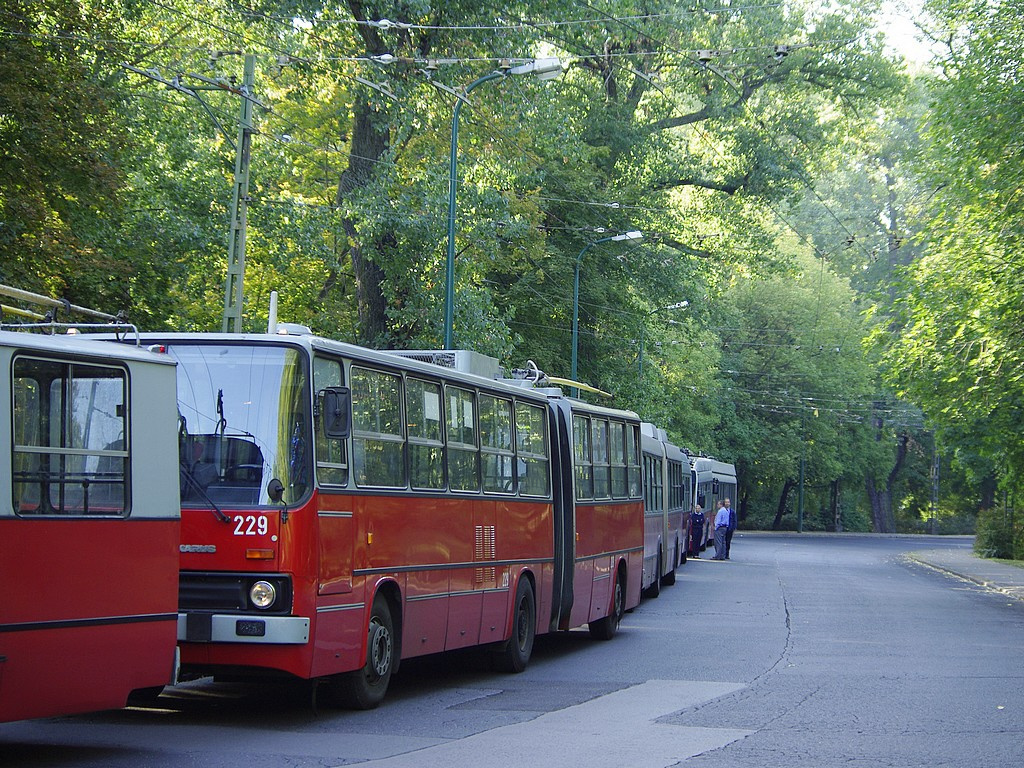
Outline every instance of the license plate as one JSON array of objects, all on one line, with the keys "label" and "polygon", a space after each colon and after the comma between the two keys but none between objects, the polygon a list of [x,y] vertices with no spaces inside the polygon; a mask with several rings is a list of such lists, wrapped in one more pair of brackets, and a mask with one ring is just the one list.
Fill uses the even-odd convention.
[{"label": "license plate", "polygon": [[266,626],[264,621],[260,620],[238,620],[236,623],[236,635],[248,637],[263,637],[266,633]]}]

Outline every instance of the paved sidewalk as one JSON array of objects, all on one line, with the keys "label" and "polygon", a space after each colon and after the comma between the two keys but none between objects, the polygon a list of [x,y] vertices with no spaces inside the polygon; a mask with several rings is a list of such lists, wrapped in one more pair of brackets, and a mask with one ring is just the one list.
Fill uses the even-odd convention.
[{"label": "paved sidewalk", "polygon": [[923,565],[954,576],[1017,599],[1024,600],[1024,568],[993,560],[980,558],[968,549],[956,548],[917,551],[907,553],[908,558]]}]

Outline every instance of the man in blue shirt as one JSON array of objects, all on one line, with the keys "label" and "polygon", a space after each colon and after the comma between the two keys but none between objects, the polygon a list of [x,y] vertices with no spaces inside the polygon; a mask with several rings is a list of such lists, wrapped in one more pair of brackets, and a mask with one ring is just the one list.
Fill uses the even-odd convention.
[{"label": "man in blue shirt", "polygon": [[715,518],[714,524],[715,530],[714,535],[715,553],[714,560],[726,560],[726,536],[729,525],[729,509],[724,506],[722,502],[718,502],[718,509]]},{"label": "man in blue shirt", "polygon": [[729,498],[725,498],[723,502],[725,508],[729,514],[729,521],[726,533],[725,544],[725,559],[730,559],[731,542],[735,531],[738,526],[737,514],[731,506],[731,502]]}]

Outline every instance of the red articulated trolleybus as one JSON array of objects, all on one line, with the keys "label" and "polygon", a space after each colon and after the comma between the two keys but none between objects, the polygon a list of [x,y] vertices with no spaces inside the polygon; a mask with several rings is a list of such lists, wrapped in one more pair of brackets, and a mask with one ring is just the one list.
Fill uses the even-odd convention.
[{"label": "red articulated trolleybus", "polygon": [[[638,420],[635,414],[587,405],[525,382],[498,381],[496,364],[483,376],[414,359],[419,354],[378,352],[313,336],[301,327],[282,325],[277,333],[254,335],[171,334],[151,337],[177,362],[182,511],[178,637],[183,673],[236,678],[271,673],[326,681],[348,707],[369,708],[379,704],[401,659],[476,645],[490,645],[497,668],[519,672],[530,659],[535,634],[586,625],[597,638],[613,635],[624,611],[639,603],[643,533]],[[448,357],[479,361],[480,356],[449,351]]]},{"label": "red articulated trolleybus", "polygon": [[0,603],[0,722],[124,707],[133,689],[159,689],[175,679],[179,526],[178,474],[172,460],[177,455],[174,363],[165,355],[74,335],[48,335],[0,330],[0,546],[0,581],[5,595]]}]

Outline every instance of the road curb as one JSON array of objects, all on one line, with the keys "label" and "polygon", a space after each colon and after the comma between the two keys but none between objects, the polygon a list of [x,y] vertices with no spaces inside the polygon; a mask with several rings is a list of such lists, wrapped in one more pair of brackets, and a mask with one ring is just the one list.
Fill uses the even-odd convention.
[{"label": "road curb", "polygon": [[939,564],[911,552],[903,554],[908,560],[935,571],[981,587],[989,591],[995,592],[1017,600],[1024,601],[1024,587],[1009,587],[969,573],[964,573],[963,569],[957,569],[951,566]]}]

